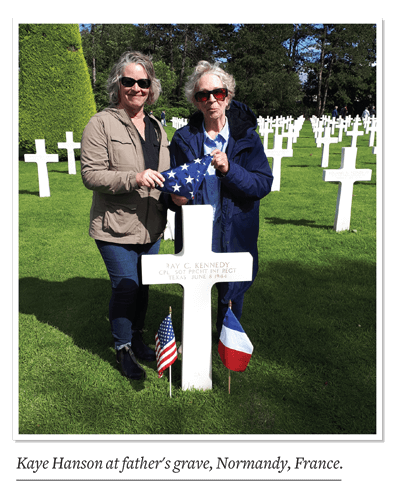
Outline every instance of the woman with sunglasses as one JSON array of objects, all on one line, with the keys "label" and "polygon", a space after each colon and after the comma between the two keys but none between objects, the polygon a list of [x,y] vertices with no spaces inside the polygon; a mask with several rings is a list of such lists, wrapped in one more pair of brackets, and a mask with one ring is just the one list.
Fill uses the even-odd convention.
[{"label": "woman with sunglasses", "polygon": [[111,281],[112,293],[109,305],[109,318],[118,362],[124,375],[132,379],[141,379],[145,371],[136,359],[155,362],[155,352],[143,342],[142,334],[148,303],[148,287],[141,284],[140,268],[142,255],[158,253],[162,235],[166,225],[166,209],[159,191],[154,187],[163,183],[161,172],[171,168],[167,137],[161,123],[144,111],[144,105],[155,103],[161,91],[160,81],[156,79],[153,65],[150,58],[138,52],[126,52],[112,68],[107,84],[110,106],[93,116],[84,130],[81,146],[81,172],[84,185],[93,192],[89,234],[95,241],[106,266]]},{"label": "woman with sunglasses", "polygon": [[[190,119],[188,125],[176,131],[170,146],[171,166],[175,167],[207,154],[213,154],[213,159],[199,190],[192,201],[172,193],[170,208],[175,211],[175,252],[182,250],[182,223],[181,206],[188,202],[194,204],[211,204],[213,208],[213,231],[212,248],[214,252],[250,252],[253,257],[253,282],[256,276],[258,268],[257,242],[259,227],[259,201],[270,192],[273,178],[261,140],[256,132],[257,124],[256,117],[247,105],[233,100],[235,89],[235,79],[218,66],[201,60],[194,70],[185,87],[186,98],[199,109]],[[252,282],[217,283],[218,297],[217,331],[219,336],[222,326],[222,322],[231,299],[233,312],[240,321],[245,291],[251,286]]]}]

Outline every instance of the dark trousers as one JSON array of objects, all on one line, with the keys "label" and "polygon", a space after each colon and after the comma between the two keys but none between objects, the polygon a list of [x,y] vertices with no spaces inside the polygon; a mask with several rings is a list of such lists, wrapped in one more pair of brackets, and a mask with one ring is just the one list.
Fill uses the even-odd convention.
[{"label": "dark trousers", "polygon": [[160,240],[153,244],[118,244],[95,240],[105,264],[111,280],[112,293],[109,305],[109,317],[116,350],[127,344],[131,345],[132,331],[143,330],[148,304],[149,286],[141,283],[141,256],[148,254],[159,254]]},{"label": "dark trousers", "polygon": [[[218,297],[218,306],[216,326],[218,334],[220,334],[222,328],[223,320],[229,306],[229,303],[225,303],[226,299],[223,299],[227,292],[227,283],[217,283]],[[244,298],[244,293],[236,296],[234,300],[232,300],[232,311],[236,318],[240,321],[242,313],[243,304]]]}]

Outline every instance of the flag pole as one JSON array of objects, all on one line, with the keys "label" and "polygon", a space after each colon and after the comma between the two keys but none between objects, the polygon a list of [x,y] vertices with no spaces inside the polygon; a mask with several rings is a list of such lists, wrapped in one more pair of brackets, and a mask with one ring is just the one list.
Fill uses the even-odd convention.
[{"label": "flag pole", "polygon": [[[172,379],[171,364],[169,367],[169,373],[170,389],[170,399],[172,396]],[[171,318],[172,316],[172,309],[170,305],[169,310],[169,314]]]},{"label": "flag pole", "polygon": [[[231,372],[232,371],[228,370],[229,371],[228,382],[228,394],[230,394],[231,377]],[[229,300],[229,308],[232,309],[232,302],[233,301]]]}]

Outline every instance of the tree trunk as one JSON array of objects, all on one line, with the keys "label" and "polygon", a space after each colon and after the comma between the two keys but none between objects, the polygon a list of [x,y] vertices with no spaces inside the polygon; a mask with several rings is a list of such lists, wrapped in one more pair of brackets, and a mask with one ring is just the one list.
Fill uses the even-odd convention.
[{"label": "tree trunk", "polygon": [[327,28],[328,27],[324,26],[324,32],[322,41],[321,52],[321,61],[320,70],[318,74],[318,84],[317,105],[317,116],[321,118],[322,112],[321,92],[322,88],[322,77],[324,65],[325,49],[325,42],[326,38]]}]

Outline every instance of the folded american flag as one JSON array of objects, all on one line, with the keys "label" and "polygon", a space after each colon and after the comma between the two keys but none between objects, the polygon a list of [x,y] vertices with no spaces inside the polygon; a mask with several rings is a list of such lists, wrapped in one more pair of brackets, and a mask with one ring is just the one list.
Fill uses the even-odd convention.
[{"label": "folded american flag", "polygon": [[191,162],[182,165],[168,170],[161,173],[165,179],[163,188],[156,185],[157,190],[167,193],[172,193],[177,195],[186,197],[188,199],[192,199],[198,190],[206,174],[208,167],[212,160],[212,155],[208,154]]}]

